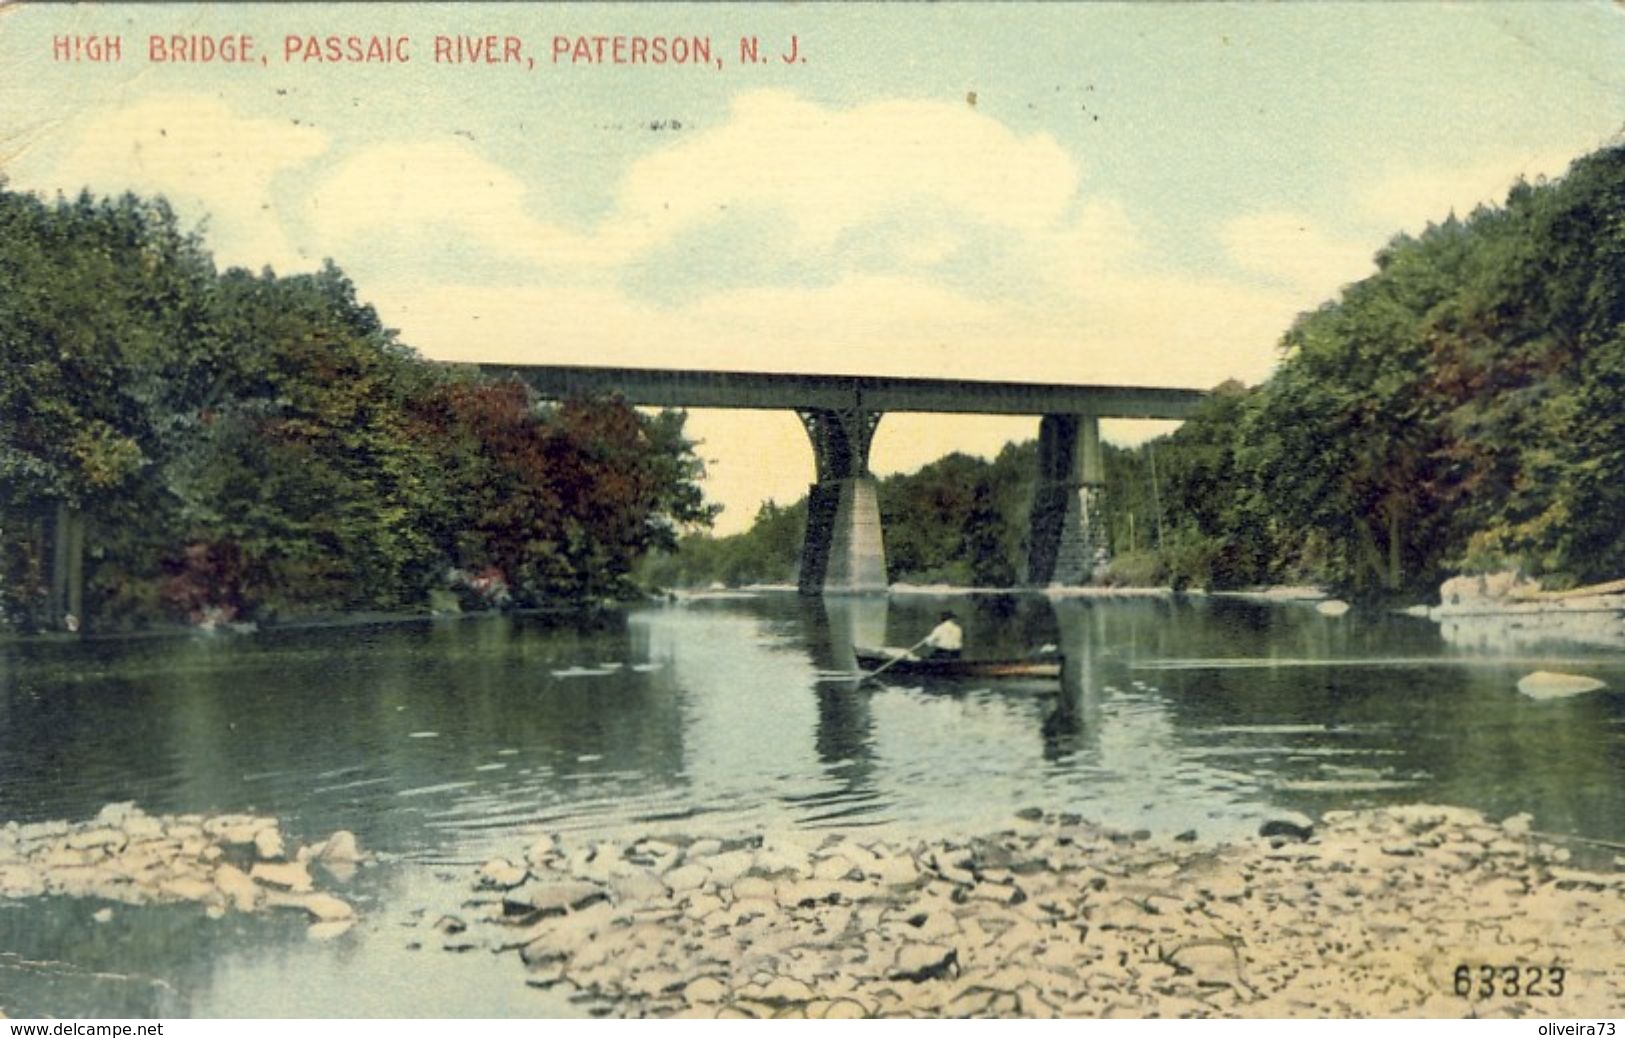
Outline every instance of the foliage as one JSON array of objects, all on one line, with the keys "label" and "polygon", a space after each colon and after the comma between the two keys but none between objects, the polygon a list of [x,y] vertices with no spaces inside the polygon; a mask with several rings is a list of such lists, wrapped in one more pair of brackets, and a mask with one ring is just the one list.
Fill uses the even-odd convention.
[{"label": "foliage", "polygon": [[[1107,448],[1107,531],[1117,554],[1110,580],[1226,587],[1314,580],[1356,595],[1418,595],[1454,571],[1517,567],[1563,586],[1625,575],[1625,370],[1625,148],[1615,146],[1582,158],[1561,181],[1515,186],[1504,203],[1394,239],[1376,257],[1378,272],[1298,319],[1282,338],[1279,368],[1261,387],[1221,386],[1179,430],[1132,451]],[[880,484],[891,579],[1005,585],[1021,574],[1034,463],[1031,443],[1011,448],[992,465],[957,454]],[[718,572],[743,538],[710,543]]]},{"label": "foliage", "polygon": [[88,522],[87,608],[102,625],[174,616],[197,620],[320,610],[418,608],[453,568],[498,568],[522,604],[570,603],[629,593],[628,573],[644,552],[674,546],[679,530],[711,521],[697,481],[702,472],[677,412],[646,416],[618,401],[575,400],[543,409],[519,383],[496,384],[421,361],[388,330],[331,261],[315,274],[282,277],[234,270],[218,275],[198,235],[183,233],[162,200],[80,198],[51,204],[0,188],[0,519],[0,620],[34,624],[48,584],[52,517],[65,507]]},{"label": "foliage", "polygon": [[1359,594],[1420,594],[1453,570],[1518,567],[1561,585],[1605,579],[1625,573],[1625,544],[1618,518],[1625,506],[1625,422],[1617,405],[1625,376],[1625,149],[1614,147],[1584,158],[1558,183],[1515,186],[1503,207],[1485,208],[1395,240],[1377,256],[1378,272],[1298,321],[1282,340],[1283,358],[1272,378],[1252,392],[1217,394],[1198,416],[1156,447],[1169,476],[1165,520],[1213,543],[1215,584],[1317,579]]}]

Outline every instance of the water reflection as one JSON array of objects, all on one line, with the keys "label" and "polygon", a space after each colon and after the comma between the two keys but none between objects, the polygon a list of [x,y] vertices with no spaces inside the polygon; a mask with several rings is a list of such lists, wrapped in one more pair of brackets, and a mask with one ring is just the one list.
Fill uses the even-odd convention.
[{"label": "water reflection", "polygon": [[1055,705],[1045,719],[1042,730],[1045,759],[1053,763],[1062,762],[1075,755],[1098,748],[1103,712],[1094,647],[1100,635],[1101,618],[1095,615],[1090,603],[1077,599],[1056,599],[1051,602],[1057,638],[1055,643],[1062,656],[1062,672]]},{"label": "water reflection", "polygon": [[834,679],[819,681],[814,687],[818,710],[815,746],[818,757],[842,785],[842,792],[848,800],[870,788],[873,778],[873,723],[869,708],[869,690],[862,687],[854,649],[874,646],[884,637],[888,599],[874,596],[848,596],[803,600],[803,623],[813,664]]},{"label": "water reflection", "polygon": [[[1497,816],[1531,810],[1538,828],[1620,842],[1625,831],[1625,699],[1618,692],[1540,703],[1516,694],[1517,677],[1542,665],[1542,646],[1520,647],[1517,659],[1453,647],[1428,623],[1376,614],[1323,618],[1310,609],[1214,600],[919,596],[814,600],[779,594],[636,609],[602,626],[563,629],[514,618],[274,632],[243,638],[14,643],[0,647],[0,820],[88,816],[109,800],[135,799],[153,813],[254,810],[278,815],[299,840],[347,827],[395,863],[361,876],[364,920],[387,918],[401,903],[457,905],[465,892],[439,864],[516,853],[542,832],[614,837],[654,829],[727,833],[882,825],[904,836],[1001,829],[1022,806],[1073,811],[1121,828],[1235,837],[1272,814],[1417,800],[1463,804]],[[111,983],[83,979],[119,959],[84,932],[79,905],[0,904],[0,948],[72,969],[25,980],[37,1011],[132,1014],[239,1010],[258,981],[279,992],[316,961],[338,978],[268,1010],[332,1015],[347,989],[367,986],[418,1010],[464,1011],[481,982],[460,972],[425,974],[382,920],[337,949],[307,948],[272,956],[261,947],[278,924],[234,923],[206,931],[200,915],[157,914],[129,931],[145,980]],[[897,674],[857,683],[854,647],[917,642],[945,607],[961,615],[969,655],[1011,658],[1053,643],[1065,657],[1061,680],[927,682]],[[1563,645],[1561,666],[1625,688],[1625,658],[1580,654]],[[492,1002],[503,1013],[535,1004]]]}]

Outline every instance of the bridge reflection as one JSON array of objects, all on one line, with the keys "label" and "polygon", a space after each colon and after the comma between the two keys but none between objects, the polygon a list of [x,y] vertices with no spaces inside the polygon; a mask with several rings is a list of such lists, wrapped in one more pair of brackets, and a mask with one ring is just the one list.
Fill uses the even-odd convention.
[{"label": "bridge reflection", "polygon": [[[1064,657],[1060,680],[1040,693],[1052,700],[1040,726],[1044,759],[1058,762],[1097,747],[1102,718],[1102,689],[1095,655],[1106,637],[1103,612],[1084,599],[1010,595],[951,598],[952,605],[967,621],[971,655],[1022,656],[1053,644]],[[803,601],[800,612],[811,661],[824,678],[815,684],[818,712],[815,752],[824,764],[844,767],[843,775],[860,784],[866,782],[874,765],[874,720],[870,701],[878,686],[862,680],[855,649],[912,643],[939,607],[949,607],[950,599],[929,597],[894,610],[892,598],[833,596]],[[922,695],[962,695],[977,690],[1032,696],[1036,682],[1032,679],[978,684],[974,679],[921,688]]]}]

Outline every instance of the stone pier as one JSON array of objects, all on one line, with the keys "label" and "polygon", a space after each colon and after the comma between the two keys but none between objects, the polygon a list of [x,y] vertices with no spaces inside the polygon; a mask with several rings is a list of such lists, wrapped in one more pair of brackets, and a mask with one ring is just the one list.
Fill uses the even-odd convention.
[{"label": "stone pier", "polygon": [[1103,510],[1104,480],[1098,419],[1184,420],[1206,395],[1202,391],[1170,387],[1093,385],[892,376],[488,364],[480,366],[489,376],[521,378],[545,399],[611,395],[640,406],[796,411],[812,441],[818,479],[809,490],[807,527],[797,583],[804,594],[885,592],[888,584],[876,483],[868,468],[869,445],[881,416],[887,413],[1041,415],[1041,470],[1031,520],[1028,583],[1041,586],[1090,583],[1109,560]]},{"label": "stone pier", "polygon": [[888,585],[876,481],[868,469],[869,450],[881,413],[855,409],[812,409],[797,411],[813,445],[818,479],[809,489],[807,524],[797,586],[803,594],[884,592]]},{"label": "stone pier", "polygon": [[1104,512],[1105,476],[1098,417],[1090,415],[1048,414],[1041,418],[1039,441],[1039,470],[1031,514],[1028,583],[1038,586],[1059,585],[1075,586],[1090,583],[1110,560]]}]

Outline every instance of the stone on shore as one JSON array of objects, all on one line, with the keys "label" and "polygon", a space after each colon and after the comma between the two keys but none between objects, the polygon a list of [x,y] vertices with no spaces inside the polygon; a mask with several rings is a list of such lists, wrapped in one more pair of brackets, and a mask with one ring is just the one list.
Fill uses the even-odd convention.
[{"label": "stone on shore", "polygon": [[316,856],[317,860],[325,865],[357,865],[366,860],[355,834],[347,830],[339,830],[331,834],[321,846],[320,852]]},{"label": "stone on shore", "polygon": [[256,856],[263,861],[276,861],[282,859],[286,856],[286,850],[281,834],[275,826],[269,826],[261,829],[255,833],[252,840],[255,850]]},{"label": "stone on shore", "polygon": [[[814,849],[786,839],[753,852],[750,869],[726,882],[681,871],[703,863],[708,872],[734,850],[692,855],[699,842],[637,840],[626,854],[646,881],[611,881],[613,905],[588,876],[601,874],[605,849],[557,849],[553,885],[575,884],[577,907],[555,895],[555,911],[483,923],[461,943],[517,951],[538,987],[568,983],[609,1013],[654,1017],[1065,1016],[1404,1016],[1445,1012],[1454,998],[1448,976],[1423,964],[1529,945],[1572,961],[1615,962],[1617,939],[1603,903],[1625,894],[1625,879],[1559,866],[1562,849],[1532,843],[1525,818],[1493,826],[1473,810],[1419,805],[1328,814],[1243,843],[1216,847],[1132,839],[1046,813],[1030,828],[963,841],[898,848],[828,837]],[[1625,979],[1612,973],[1560,1010],[1567,1016],[1600,1010],[1625,996]],[[1557,1011],[1558,1005],[1473,1003],[1476,1013]],[[647,881],[660,866],[684,891]]]},{"label": "stone on shore", "polygon": [[515,865],[504,858],[495,858],[485,863],[481,868],[479,874],[482,886],[491,889],[507,890],[521,885],[529,877],[529,870]]},{"label": "stone on shore", "polygon": [[257,862],[250,868],[249,877],[256,882],[269,887],[300,893],[312,890],[314,885],[312,879],[303,863],[295,861],[282,863],[276,862]]},{"label": "stone on shore", "polygon": [[353,920],[355,915],[354,908],[346,902],[332,895],[323,893],[308,893],[300,895],[290,895],[282,902],[291,907],[298,907],[309,913],[317,922],[327,923]]},{"label": "stone on shore", "polygon": [[[285,857],[285,848],[276,820],[241,814],[149,816],[131,801],[105,805],[92,820],[74,825],[62,820],[0,827],[0,897],[17,898],[49,895],[99,899],[132,905],[185,902],[201,905],[209,918],[221,918],[231,910],[247,913],[289,902],[312,913],[321,923],[354,916],[353,909],[337,898],[316,894],[302,861],[259,860],[246,872],[236,864],[245,854],[224,847],[250,847],[255,858]],[[104,920],[109,909],[100,909],[91,918]]]},{"label": "stone on shore", "polygon": [[349,931],[354,925],[353,919],[345,919],[317,922],[309,926],[306,931],[308,939],[316,941],[324,941],[334,939]]},{"label": "stone on shore", "polygon": [[598,901],[607,899],[608,895],[604,888],[590,881],[533,879],[504,893],[504,910],[511,915],[530,913],[559,914],[584,908]]},{"label": "stone on shore", "polygon": [[264,901],[264,889],[254,882],[247,873],[230,864],[221,864],[216,867],[214,874],[214,883],[239,912],[252,912]]}]

